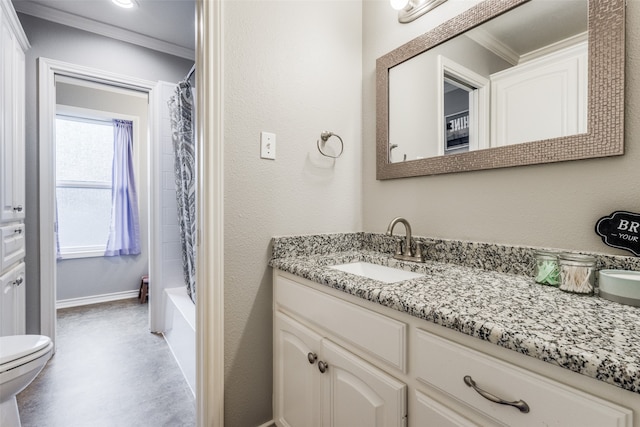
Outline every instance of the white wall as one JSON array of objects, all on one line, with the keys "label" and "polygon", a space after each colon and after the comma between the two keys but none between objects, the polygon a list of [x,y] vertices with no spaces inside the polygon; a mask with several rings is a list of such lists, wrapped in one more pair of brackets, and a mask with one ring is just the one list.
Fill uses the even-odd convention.
[{"label": "white wall", "polygon": [[40,333],[40,303],[39,236],[38,232],[39,214],[37,115],[37,58],[42,57],[90,67],[138,78],[154,81],[160,80],[175,81],[182,79],[192,66],[194,62],[158,52],[22,14],[18,15],[32,47],[26,53],[26,235],[27,252],[26,256],[27,272],[26,276],[27,290],[27,333]]},{"label": "white wall", "polygon": [[135,175],[140,221],[141,254],[133,256],[99,257],[59,260],[57,264],[57,301],[110,294],[135,290],[139,288],[141,275],[148,273],[149,248],[148,171],[147,151],[148,127],[148,95],[128,94],[122,90],[104,90],[79,84],[56,82],[56,100],[58,105],[70,106],[134,116],[138,118],[134,132],[134,149]]},{"label": "white wall", "polygon": [[405,155],[408,160],[437,156],[443,143],[439,137],[440,128],[445,119],[438,114],[439,108],[433,97],[442,81],[438,77],[441,71],[438,65],[438,57],[451,61],[488,79],[493,72],[504,70],[512,65],[467,37],[459,37],[448,41],[406,61],[389,70],[389,143],[399,145],[392,151],[394,163],[403,160]]},{"label": "white wall", "polygon": [[[225,239],[225,426],[257,426],[271,419],[272,367],[272,285],[271,270],[267,265],[270,253],[270,238],[275,235],[354,231],[361,229],[361,29],[361,1],[229,1],[224,3],[224,39]],[[324,129],[340,134],[345,143],[344,155],[334,162],[319,155],[315,143]],[[273,161],[259,159],[259,138],[261,130],[277,134],[277,159]]]},{"label": "white wall", "polygon": [[392,218],[399,215],[407,217],[416,235],[520,245],[553,247],[572,250],[583,250],[626,255],[630,253],[605,246],[594,231],[596,220],[616,210],[640,211],[640,114],[640,82],[635,71],[640,67],[640,1],[630,1],[627,6],[627,56],[625,134],[625,156],[619,157],[576,161],[552,164],[381,181],[375,180],[375,59],[452,16],[455,9],[468,7],[472,2],[447,2],[411,24],[399,24],[386,0],[368,0],[363,5],[363,137],[364,143],[363,178],[363,222],[365,231],[382,232]]}]

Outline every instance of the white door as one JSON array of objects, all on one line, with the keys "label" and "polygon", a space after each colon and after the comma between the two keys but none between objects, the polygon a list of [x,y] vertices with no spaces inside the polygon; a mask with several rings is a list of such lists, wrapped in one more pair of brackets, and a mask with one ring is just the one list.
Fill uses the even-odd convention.
[{"label": "white door", "polygon": [[321,344],[321,337],[317,334],[282,313],[276,313],[274,328],[274,412],[277,425],[283,427],[307,427],[320,426],[321,384],[322,377],[317,368],[317,359]]},{"label": "white door", "polygon": [[317,364],[324,363],[327,367],[324,373],[323,427],[383,427],[406,426],[407,405],[406,400],[407,393],[406,385],[384,372],[366,362],[334,343],[325,339],[322,343],[322,357]]},{"label": "white door", "polygon": [[574,46],[496,73],[491,76],[491,146],[502,146],[578,134],[587,132],[587,111],[585,107],[587,103],[587,41]]},{"label": "white door", "polygon": [[0,73],[1,99],[2,106],[0,119],[2,123],[2,142],[0,149],[0,221],[10,221],[24,219],[25,189],[24,177],[25,165],[24,140],[24,54],[12,33],[8,23],[3,16],[0,22],[0,36],[2,65]]},{"label": "white door", "polygon": [[25,285],[24,281],[25,275],[25,264],[21,262],[18,266],[10,270],[0,277],[0,336],[17,335],[25,334]]}]

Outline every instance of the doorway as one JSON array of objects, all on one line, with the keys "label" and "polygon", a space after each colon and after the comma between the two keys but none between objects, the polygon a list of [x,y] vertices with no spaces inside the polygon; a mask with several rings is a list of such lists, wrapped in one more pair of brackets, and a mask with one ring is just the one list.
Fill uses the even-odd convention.
[{"label": "doorway", "polygon": [[[141,278],[149,272],[149,245],[148,160],[148,93],[57,75],[56,80],[55,156],[56,182],[57,248],[56,307],[62,308],[136,297]],[[133,187],[129,189],[137,195],[140,253],[135,255],[105,256],[111,221],[112,205],[112,168],[114,160],[114,119],[131,122]]]},{"label": "doorway", "polygon": [[[55,344],[56,338],[56,328],[57,272],[55,228],[56,192],[55,142],[54,134],[56,111],[56,80],[70,81],[85,87],[90,86],[108,87],[110,91],[132,91],[143,94],[150,99],[147,108],[148,118],[152,118],[152,107],[154,103],[154,82],[147,81],[44,58],[38,58],[39,76],[39,116],[40,142],[39,146],[40,170],[39,184],[40,210],[40,224],[41,254],[40,258],[41,308],[41,333],[50,337]],[[144,139],[143,149],[145,154],[150,147],[147,141],[152,139],[152,127],[147,125],[149,137]],[[140,215],[148,216],[146,211]],[[141,185],[147,185],[146,180]],[[149,223],[154,222],[149,217]]]},{"label": "doorway", "polygon": [[483,149],[489,147],[489,79],[469,69],[442,55],[438,55],[438,72],[437,77],[438,111],[439,123],[438,127],[439,155],[444,155]]}]

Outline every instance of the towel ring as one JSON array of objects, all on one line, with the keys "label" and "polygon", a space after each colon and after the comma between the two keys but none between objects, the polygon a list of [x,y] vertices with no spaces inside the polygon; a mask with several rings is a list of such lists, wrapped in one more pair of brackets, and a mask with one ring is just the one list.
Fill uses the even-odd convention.
[{"label": "towel ring", "polygon": [[[332,158],[338,158],[343,154],[344,144],[342,138],[338,135],[332,132],[328,131],[323,131],[321,134],[320,139],[317,140],[317,147],[319,152],[324,156]],[[340,142],[340,151],[336,156],[325,153],[322,149],[320,140],[322,140],[322,147],[327,142],[330,137],[334,136],[338,138]]]}]

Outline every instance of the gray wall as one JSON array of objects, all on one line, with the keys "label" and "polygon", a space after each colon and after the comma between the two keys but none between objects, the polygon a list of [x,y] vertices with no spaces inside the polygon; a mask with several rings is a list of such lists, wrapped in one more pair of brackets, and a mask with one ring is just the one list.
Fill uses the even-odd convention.
[{"label": "gray wall", "polygon": [[38,232],[39,220],[37,115],[37,58],[42,57],[53,59],[153,81],[179,81],[193,65],[192,61],[176,57],[36,18],[23,14],[18,14],[32,48],[26,52],[26,218],[27,252],[26,256],[27,272],[26,278],[27,288],[27,333],[38,333],[40,329],[40,305],[39,236]]},{"label": "gray wall", "polygon": [[625,156],[503,169],[381,181],[375,178],[375,59],[436,25],[455,9],[467,6],[469,2],[447,2],[413,23],[404,25],[398,23],[386,0],[363,1],[363,130],[364,149],[363,178],[363,222],[365,231],[382,231],[393,217],[400,215],[408,218],[416,235],[520,245],[540,246],[628,255],[630,253],[605,246],[593,230],[598,218],[618,209],[640,212],[640,83],[636,71],[640,66],[640,1],[628,1],[626,24],[626,71]]},{"label": "gray wall", "polygon": [[149,248],[148,173],[147,151],[148,127],[148,96],[132,95],[120,90],[110,90],[106,85],[104,90],[79,84],[56,82],[56,101],[58,105],[70,106],[134,116],[138,117],[138,129],[134,129],[134,154],[136,187],[137,191],[140,221],[141,255],[131,256],[99,257],[59,260],[57,264],[57,279],[56,284],[57,300],[75,299],[135,290],[139,287],[141,275],[148,273]]},{"label": "gray wall", "polygon": [[[272,271],[267,265],[270,253],[270,238],[275,235],[354,231],[361,229],[361,41],[361,1],[229,1],[224,4],[224,47],[225,229],[225,425],[231,427],[257,426],[271,419],[272,367]],[[320,156],[315,146],[322,130],[330,130],[340,135],[345,143],[344,155],[335,161]],[[261,131],[275,132],[277,142],[276,161],[259,159],[259,137]]]}]

